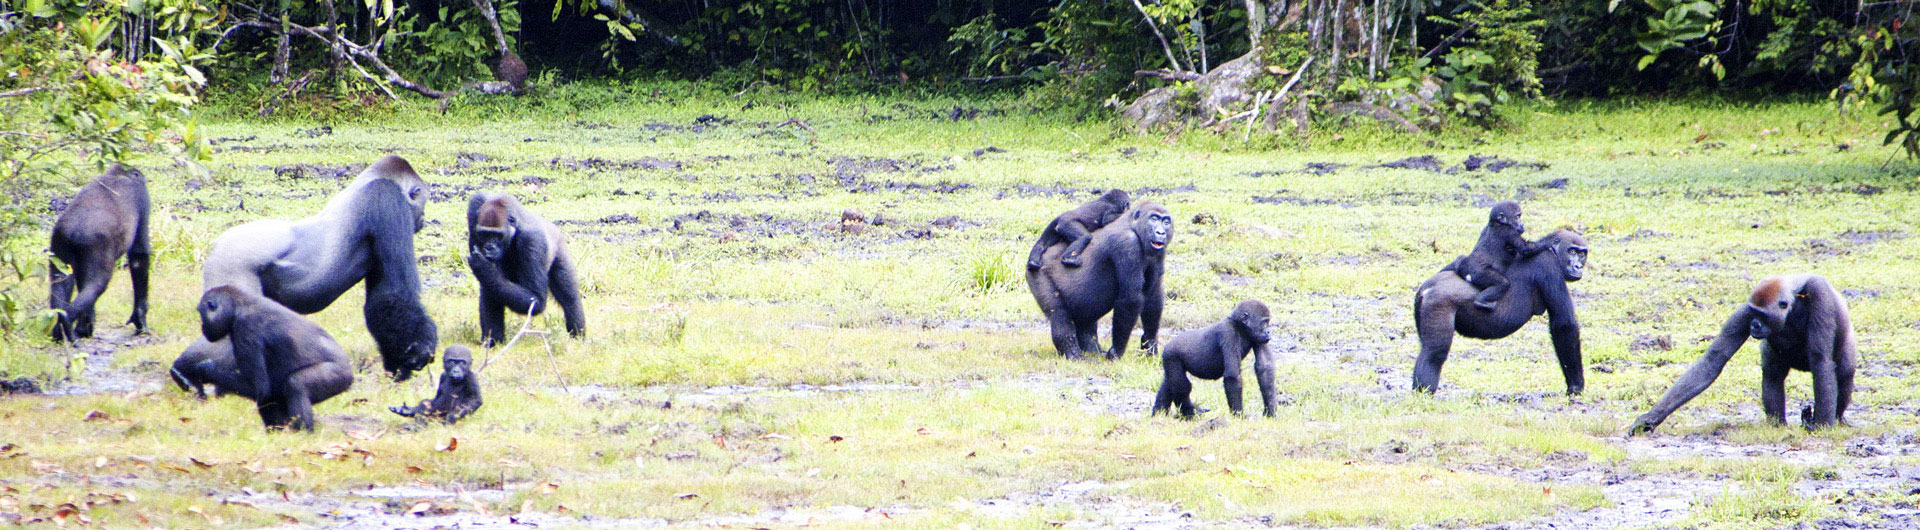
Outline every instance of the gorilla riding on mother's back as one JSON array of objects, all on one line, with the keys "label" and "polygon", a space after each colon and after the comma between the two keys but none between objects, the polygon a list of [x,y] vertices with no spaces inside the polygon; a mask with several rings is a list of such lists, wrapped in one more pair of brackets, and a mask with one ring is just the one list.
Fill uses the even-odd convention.
[{"label": "gorilla riding on mother's back", "polygon": [[[404,158],[389,155],[373,163],[330,200],[317,215],[298,220],[259,220],[231,228],[215,240],[203,266],[203,289],[226,285],[272,300],[300,314],[313,314],[326,308],[351,287],[366,280],[365,321],[380,351],[384,368],[400,381],[430,364],[437,345],[437,328],[422,306],[413,237],[424,225],[423,215],[429,187]],[[185,390],[203,393],[200,386],[236,369],[229,341],[210,342],[198,339],[174,363],[170,376]]]},{"label": "gorilla riding on mother's back", "polygon": [[1084,353],[1102,350],[1097,341],[1097,322],[1111,311],[1112,348],[1105,352],[1108,359],[1121,357],[1137,320],[1142,329],[1141,349],[1153,355],[1158,355],[1157,335],[1165,299],[1162,283],[1165,256],[1172,232],[1172,214],[1155,202],[1138,202],[1119,219],[1096,230],[1080,256],[1082,265],[1070,268],[1061,262],[1072,241],[1057,242],[1044,251],[1039,268],[1026,270],[1026,278],[1032,295],[1050,322],[1052,341],[1063,357],[1078,358]]},{"label": "gorilla riding on mother's back", "polygon": [[1489,311],[1472,308],[1480,290],[1452,270],[1441,270],[1416,288],[1414,315],[1421,347],[1413,372],[1414,391],[1432,393],[1438,385],[1442,366],[1447,359],[1455,334],[1476,339],[1491,340],[1507,337],[1538,315],[1547,314],[1553,347],[1570,396],[1580,394],[1585,388],[1578,323],[1568,283],[1580,280],[1584,275],[1588,249],[1586,240],[1578,233],[1563,228],[1534,242],[1545,249],[1512,265],[1504,272],[1511,286],[1497,302],[1496,309]]}]

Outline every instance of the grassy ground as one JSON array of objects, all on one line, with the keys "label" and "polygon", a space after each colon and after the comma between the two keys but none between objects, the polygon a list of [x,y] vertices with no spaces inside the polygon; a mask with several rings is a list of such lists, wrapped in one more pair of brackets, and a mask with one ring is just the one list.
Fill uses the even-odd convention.
[{"label": "grassy ground", "polygon": [[[1918,514],[1908,496],[1919,392],[1902,381],[1920,357],[1915,233],[1920,214],[1914,167],[1877,143],[1880,120],[1840,117],[1828,104],[1578,103],[1510,108],[1506,130],[1411,137],[1333,123],[1310,139],[1124,136],[1106,124],[1062,122],[1000,100],[813,98],[646,86],[549,90],[541,100],[459,104],[448,114],[409,108],[321,125],[211,116],[204,125],[220,150],[208,183],[152,167],[156,261],[151,337],[115,324],[130,304],[123,275],[101,305],[102,338],[71,348],[35,340],[0,342],[0,371],[45,377],[72,395],[0,399],[0,520],[89,521],[115,526],[506,524],[506,516],[553,525],[650,524],[1038,527],[1049,526],[1488,526],[1771,528],[1806,523],[1904,527]],[[407,156],[437,188],[418,245],[429,305],[447,344],[475,342],[474,285],[462,263],[464,199],[475,190],[508,191],[567,230],[582,270],[590,330],[586,339],[524,342],[484,372],[487,406],[461,425],[412,428],[384,407],[431,396],[430,380],[396,385],[380,376],[355,291],[313,318],[349,347],[362,368],[353,391],[320,405],[317,434],[266,434],[244,400],[196,401],[166,385],[162,369],[195,336],[200,257],[220,230],[251,219],[311,214],[361,166],[384,152]],[[1237,300],[1259,298],[1273,308],[1283,406],[1275,419],[1226,418],[1217,383],[1199,383],[1200,422],[1146,417],[1159,365],[1136,352],[1117,362],[1067,362],[1054,355],[1017,263],[1050,216],[1113,186],[1176,212],[1165,336],[1220,320]],[[1501,342],[1458,341],[1438,396],[1412,395],[1411,288],[1470,245],[1493,200],[1521,199],[1535,235],[1565,225],[1587,233],[1593,268],[1575,288],[1588,367],[1587,395],[1565,398],[1542,321]],[[1863,362],[1851,427],[1815,434],[1761,422],[1756,346],[1742,353],[1717,383],[1650,438],[1621,438],[1626,424],[1655,401],[1761,276],[1804,271],[1826,274],[1850,298]],[[1541,165],[1490,172],[1364,167],[1427,154],[1449,170],[1474,153]],[[886,220],[857,234],[838,230],[841,211],[853,208]],[[1809,400],[1807,377],[1797,375],[1788,398]]]}]

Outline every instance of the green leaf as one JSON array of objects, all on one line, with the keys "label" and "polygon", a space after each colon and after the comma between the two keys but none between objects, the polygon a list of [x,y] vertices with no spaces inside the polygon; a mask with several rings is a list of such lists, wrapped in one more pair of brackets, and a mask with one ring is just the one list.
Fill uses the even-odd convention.
[{"label": "green leaf", "polygon": [[1638,63],[1636,70],[1644,70],[1656,60],[1658,56],[1654,54],[1647,54],[1642,57]]}]

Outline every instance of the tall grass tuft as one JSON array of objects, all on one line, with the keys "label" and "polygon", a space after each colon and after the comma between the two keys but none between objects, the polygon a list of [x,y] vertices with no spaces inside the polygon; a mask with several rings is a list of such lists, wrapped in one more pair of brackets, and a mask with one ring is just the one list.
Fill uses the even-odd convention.
[{"label": "tall grass tuft", "polygon": [[1009,262],[1006,253],[976,253],[967,264],[967,277],[976,292],[984,294],[1010,289],[1015,282],[1016,275],[1014,269]]}]

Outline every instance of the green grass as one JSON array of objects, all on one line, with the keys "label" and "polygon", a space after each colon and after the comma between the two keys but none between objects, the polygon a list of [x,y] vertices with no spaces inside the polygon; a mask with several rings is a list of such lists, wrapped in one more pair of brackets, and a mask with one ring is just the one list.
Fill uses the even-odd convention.
[{"label": "green grass", "polygon": [[[1856,457],[1846,446],[1915,429],[1906,372],[1920,359],[1915,233],[1920,213],[1914,167],[1877,143],[1881,121],[1836,115],[1827,103],[1566,102],[1509,107],[1506,129],[1407,136],[1364,124],[1326,124],[1311,137],[1128,137],[1105,123],[1062,121],[1009,101],[724,94],[696,86],[547,87],[534,98],[462,101],[444,115],[424,106],[378,109],[324,123],[252,120],[245,109],[212,109],[203,129],[219,141],[212,183],[154,166],[154,339],[117,346],[111,372],[151,390],[0,399],[0,440],[25,456],[0,455],[0,512],[48,518],[65,498],[92,492],[133,496],[81,512],[107,526],[252,526],[292,517],[309,524],[334,501],[373,485],[506,490],[506,497],[450,509],[657,518],[676,523],[845,505],[899,512],[835,524],[1033,528],[1061,522],[1110,522],[1131,510],[1189,512],[1205,523],[1462,527],[1612,506],[1593,477],[1540,481],[1533,470],[1602,470],[1634,477],[1717,481],[1688,515],[1644,524],[1763,529],[1839,516],[1791,486],[1911,463],[1911,457]],[[509,192],[568,231],[580,266],[590,326],[587,338],[524,342],[485,371],[486,407],[461,425],[408,430],[384,407],[431,396],[430,380],[397,384],[380,377],[355,290],[312,319],[342,341],[362,368],[352,391],[321,405],[318,434],[266,434],[244,400],[196,401],[164,385],[163,367],[197,334],[198,259],[222,229],[260,217],[298,218],[317,210],[342,181],[294,175],[291,165],[356,166],[387,152],[405,155],[447,198],[428,204],[429,226],[416,237],[428,305],[447,344],[475,342],[474,285],[462,262],[464,197],[475,188]],[[1104,187],[1124,187],[1175,212],[1164,337],[1220,320],[1237,300],[1262,299],[1273,309],[1283,405],[1274,419],[1235,419],[1222,426],[1144,416],[1160,377],[1158,363],[1134,352],[1116,363],[1059,360],[1022,278],[1024,252],[1052,216]],[[1593,246],[1589,277],[1575,285],[1588,377],[1586,396],[1566,399],[1542,322],[1499,342],[1457,340],[1438,397],[1406,390],[1416,344],[1408,308],[1413,287],[1470,245],[1490,202],[1520,198],[1534,235],[1565,225],[1584,230]],[[1656,400],[1761,276],[1816,271],[1848,292],[1864,362],[1850,428],[1816,434],[1759,424],[1757,346],[1740,353],[1715,386],[1672,417],[1653,442],[1620,439],[1625,425]],[[1472,153],[1549,164],[1549,168],[1448,174],[1359,167],[1428,153],[1453,166]],[[68,349],[31,338],[0,343],[0,371],[65,378]],[[129,301],[122,275],[100,306],[103,336],[120,337]],[[1822,462],[1718,455],[1711,448],[1779,445],[1823,455]],[[246,492],[287,492],[297,503],[254,507],[220,502]],[[840,213],[852,207],[888,220],[859,234],[839,230]],[[1071,502],[1027,502],[1089,480],[1098,484]],[[932,119],[956,105],[998,111],[978,120]],[[1218,383],[1200,382],[1195,400],[1223,415]],[[1293,172],[1311,161],[1350,166],[1324,176]],[[880,158],[892,160],[843,182],[839,172]],[[1803,374],[1788,387],[1794,403],[1810,399]],[[1633,345],[1668,335],[1671,351]],[[713,385],[748,385],[743,394],[704,391]],[[535,326],[559,332],[557,314]],[[854,385],[854,392],[794,385]]]}]

